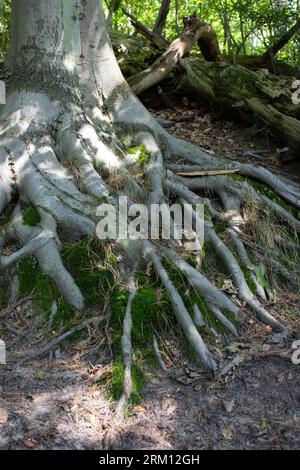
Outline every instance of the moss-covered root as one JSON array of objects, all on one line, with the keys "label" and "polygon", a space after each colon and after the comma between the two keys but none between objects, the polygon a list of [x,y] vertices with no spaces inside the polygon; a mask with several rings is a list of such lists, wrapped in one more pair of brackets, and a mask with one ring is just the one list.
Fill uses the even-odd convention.
[{"label": "moss-covered root", "polygon": [[127,305],[123,321],[122,349],[123,362],[124,366],[124,371],[123,392],[116,407],[115,413],[115,417],[118,421],[122,420],[133,389],[131,372],[132,368],[132,344],[131,340],[132,324],[132,304],[137,292],[135,284],[135,279],[133,275],[131,275],[128,282],[129,286],[129,296]]},{"label": "moss-covered root", "polygon": [[191,317],[188,312],[181,297],[163,266],[159,258],[153,245],[148,242],[144,242],[144,255],[147,260],[153,263],[154,268],[162,283],[170,296],[176,317],[185,334],[186,337],[198,358],[207,369],[216,370],[217,366],[211,354],[207,348]]}]

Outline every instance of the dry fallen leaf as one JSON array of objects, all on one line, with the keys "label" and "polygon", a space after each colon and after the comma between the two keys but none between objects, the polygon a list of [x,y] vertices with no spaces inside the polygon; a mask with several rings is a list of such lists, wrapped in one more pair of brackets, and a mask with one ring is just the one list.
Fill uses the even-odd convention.
[{"label": "dry fallen leaf", "polygon": [[94,414],[90,413],[87,418],[88,420],[91,424],[95,424],[96,422],[96,416]]},{"label": "dry fallen leaf", "polygon": [[227,440],[231,440],[232,439],[234,435],[234,431],[230,428],[226,427],[227,428],[223,428],[221,432],[222,432],[223,437]]},{"label": "dry fallen leaf", "polygon": [[7,412],[3,409],[0,409],[0,425],[1,425],[5,424],[8,420],[8,416]]},{"label": "dry fallen leaf", "polygon": [[136,406],[131,410],[135,413],[140,413],[138,414],[145,413],[146,410],[142,407],[140,406]]},{"label": "dry fallen leaf", "polygon": [[102,380],[104,380],[110,376],[111,374],[112,369],[110,367],[102,368],[96,372],[93,378],[93,382],[94,384]]},{"label": "dry fallen leaf", "polygon": [[277,375],[277,379],[278,383],[283,383],[285,380],[285,375],[284,373],[280,373]]},{"label": "dry fallen leaf", "polygon": [[34,449],[38,447],[39,446],[39,442],[32,438],[27,438],[29,439],[24,439],[23,441],[23,445],[29,449]]},{"label": "dry fallen leaf", "polygon": [[77,422],[79,417],[78,406],[79,405],[75,404],[71,407],[71,414],[72,418],[75,423]]}]

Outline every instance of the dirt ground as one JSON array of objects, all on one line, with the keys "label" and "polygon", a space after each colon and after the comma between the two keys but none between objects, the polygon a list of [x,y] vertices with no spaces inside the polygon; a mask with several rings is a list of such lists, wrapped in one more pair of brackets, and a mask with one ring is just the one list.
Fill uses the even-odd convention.
[{"label": "dirt ground", "polygon": [[[29,345],[25,339],[19,341],[12,337],[7,338],[9,364],[0,366],[0,449],[104,449],[108,447],[116,449],[167,449],[298,449],[300,444],[300,384],[299,365],[294,365],[291,360],[291,344],[296,336],[291,336],[279,341],[275,334],[268,334],[259,340],[259,346],[250,352],[246,360],[225,377],[212,380],[200,371],[196,382],[184,384],[175,376],[170,377],[162,372],[155,372],[146,386],[140,406],[133,408],[123,425],[114,425],[112,419],[112,404],[108,402],[103,388],[92,385],[93,374],[89,362],[75,359],[70,350],[60,360],[38,359],[17,368],[13,359]],[[231,343],[231,349],[242,347],[244,351],[258,340],[253,336],[251,343]],[[109,446],[106,440],[110,434]]]},{"label": "dirt ground", "polygon": [[[293,324],[288,335],[277,335],[269,329],[252,321],[238,340],[231,340],[221,347],[224,363],[232,368],[221,377],[212,378],[192,364],[187,364],[169,374],[154,371],[146,385],[140,406],[132,408],[123,425],[116,425],[112,419],[113,404],[108,401],[104,386],[96,386],[93,379],[95,372],[103,366],[101,359],[92,364],[88,359],[82,358],[69,346],[62,348],[60,358],[37,358],[17,367],[16,359],[44,340],[28,333],[28,319],[25,326],[20,323],[20,312],[11,311],[9,316],[0,317],[0,328],[4,328],[5,333],[1,338],[6,342],[8,363],[0,366],[0,449],[102,449],[108,446],[108,434],[110,447],[122,449],[298,449],[300,442],[300,381],[299,366],[292,363],[292,344],[299,336],[299,319],[293,317]],[[174,110],[163,111],[152,105],[152,112],[158,117],[170,120],[178,120],[169,130],[176,135],[202,145],[213,154],[225,154],[230,158],[246,160],[288,173],[296,177],[294,167],[282,167],[279,160],[281,148],[270,138],[262,137],[260,130],[248,129],[240,124],[229,122],[204,109],[196,108],[187,98]],[[284,296],[269,308],[275,316],[284,316],[287,306],[299,312],[299,295],[289,297]],[[244,153],[262,149],[269,150],[258,157]],[[32,331],[39,326],[32,324]],[[17,320],[17,331],[13,331]],[[8,321],[10,325],[10,332],[7,328]]]}]

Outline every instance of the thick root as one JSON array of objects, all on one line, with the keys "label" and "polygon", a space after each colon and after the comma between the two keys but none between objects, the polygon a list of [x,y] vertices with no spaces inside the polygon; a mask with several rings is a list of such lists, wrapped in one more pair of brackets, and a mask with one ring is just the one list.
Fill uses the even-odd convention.
[{"label": "thick root", "polygon": [[122,352],[124,367],[124,377],[123,392],[121,397],[117,405],[115,412],[115,416],[117,420],[123,419],[125,410],[130,398],[132,391],[133,386],[132,385],[131,371],[132,365],[132,345],[131,341],[132,319],[131,308],[132,310],[132,303],[136,294],[135,280],[133,275],[129,279],[129,296],[123,322],[122,348]]},{"label": "thick root", "polygon": [[[60,238],[75,240],[85,237],[96,237],[97,207],[111,200],[117,208],[119,195],[127,195],[130,206],[133,200],[149,206],[173,199],[182,204],[204,204],[210,216],[205,225],[205,237],[211,244],[215,253],[223,262],[236,287],[239,297],[255,312],[259,319],[278,329],[283,329],[283,325],[267,312],[250,290],[235,254],[215,231],[214,223],[220,222],[227,225],[227,233],[237,254],[249,271],[259,297],[264,303],[271,295],[260,285],[255,273],[255,266],[250,260],[242,235],[244,224],[243,203],[249,195],[264,209],[272,211],[278,219],[289,224],[292,232],[299,232],[300,222],[286,209],[253,189],[250,183],[251,179],[259,180],[292,205],[300,207],[298,187],[263,169],[211,157],[203,150],[169,136],[133,96],[128,95],[113,114],[108,112],[104,121],[101,109],[83,112],[70,104],[70,111],[58,114],[56,109],[46,112],[44,100],[39,100],[40,107],[33,111],[28,124],[28,116],[22,118],[17,128],[6,126],[2,131],[0,194],[0,215],[4,212],[7,205],[16,201],[12,215],[0,232],[0,248],[2,253],[6,240],[13,240],[19,247],[14,253],[0,258],[1,269],[7,269],[27,256],[34,255],[45,273],[49,274],[66,301],[77,309],[84,307],[84,296],[65,267],[60,254]],[[200,362],[208,369],[216,371],[218,367],[215,359],[199,333],[199,327],[204,325],[199,308],[194,306],[195,319],[191,315],[162,262],[163,257],[183,274],[192,288],[203,298],[215,320],[234,336],[238,335],[240,317],[239,307],[201,272],[201,262],[197,268],[190,265],[182,254],[183,248],[174,239],[164,243],[134,240],[129,243],[117,239],[118,246],[131,268],[150,262],[171,299],[178,322]],[[122,345],[124,365],[124,391],[116,409],[116,416],[122,416],[129,401],[132,390],[131,371],[131,330],[132,326],[131,309],[136,290],[133,278],[129,286],[129,301],[124,315]],[[226,175],[207,176],[190,178],[180,176],[176,173],[221,168],[236,169],[250,180],[237,181]],[[143,145],[148,157],[142,171],[134,157],[126,151],[126,145]],[[24,224],[24,213],[27,206],[35,207],[40,219],[34,227]],[[53,132],[47,131],[56,119],[60,123]],[[33,125],[39,137],[30,135],[27,130]],[[152,344],[160,363],[157,340]],[[12,129],[17,132],[17,137],[11,140]],[[108,144],[108,126],[111,131],[111,142]],[[42,128],[37,128],[39,119],[45,124]],[[145,124],[138,126],[137,118]],[[201,245],[197,256],[201,259]],[[125,109],[130,110],[125,119]]]}]

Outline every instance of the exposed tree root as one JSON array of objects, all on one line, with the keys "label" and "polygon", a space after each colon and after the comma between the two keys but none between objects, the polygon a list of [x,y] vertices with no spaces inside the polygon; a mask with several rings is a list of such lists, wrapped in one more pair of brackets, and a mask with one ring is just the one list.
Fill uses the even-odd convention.
[{"label": "exposed tree root", "polygon": [[131,311],[132,307],[132,303],[136,293],[135,281],[134,276],[130,276],[129,281],[129,297],[124,317],[123,324],[122,347],[122,352],[124,367],[124,379],[123,392],[121,397],[117,405],[115,412],[115,416],[118,421],[123,418],[126,407],[130,399],[132,391],[132,380],[131,376],[132,360],[132,344],[131,340],[132,322],[132,316]]},{"label": "exposed tree root", "polygon": [[[255,190],[250,183],[252,179],[265,184],[290,205],[300,209],[299,187],[266,170],[210,156],[202,149],[170,136],[139,102],[121,76],[107,38],[105,44],[96,23],[84,23],[88,32],[87,45],[82,45],[86,60],[91,66],[84,86],[66,84],[61,91],[57,85],[50,100],[44,88],[31,91],[35,86],[31,79],[26,90],[12,90],[0,118],[0,214],[1,218],[0,245],[0,269],[5,270],[29,255],[35,255],[42,270],[50,276],[66,301],[77,309],[84,308],[84,295],[64,265],[61,255],[61,241],[75,241],[83,237],[97,237],[98,207],[111,202],[117,209],[120,195],[127,195],[129,203],[136,202],[148,205],[175,201],[180,203],[201,204],[206,206],[205,237],[212,251],[224,265],[237,290],[238,297],[252,309],[260,320],[280,330],[285,327],[267,311],[250,289],[239,261],[245,264],[257,289],[257,294],[263,303],[268,295],[255,276],[255,271],[242,236],[245,223],[244,203],[250,197],[265,210],[272,211],[284,224],[288,223],[292,234],[300,231],[300,222],[287,208]],[[183,243],[180,247],[174,238],[168,241],[116,239],[116,243],[126,265],[126,272],[142,270],[149,261],[170,298],[179,325],[200,362],[211,371],[218,371],[217,360],[200,334],[201,312],[194,306],[195,317],[191,314],[164,263],[164,259],[185,277],[189,285],[203,298],[215,322],[234,335],[238,335],[240,317],[239,308],[232,299],[210,281],[200,267],[194,267],[187,261]],[[123,324],[122,348],[124,364],[124,391],[116,411],[118,416],[122,415],[132,392],[131,369],[131,309],[136,290],[133,279],[130,279],[129,296]],[[175,175],[179,172],[218,170],[236,170],[248,180],[236,180],[230,175],[221,174],[188,178]],[[29,207],[37,213],[38,219],[34,225],[26,224],[26,213]],[[136,146],[142,147],[147,156],[141,164],[138,154],[128,151]],[[221,222],[228,228],[227,238],[217,232],[216,225]],[[93,8],[98,8],[100,3],[90,0],[85,8],[91,8],[92,18],[96,17]],[[194,29],[187,39],[188,45],[200,36]],[[13,241],[15,252],[5,255],[6,244]],[[108,61],[109,75],[98,67]],[[90,44],[95,42],[96,58],[92,55]]]}]

